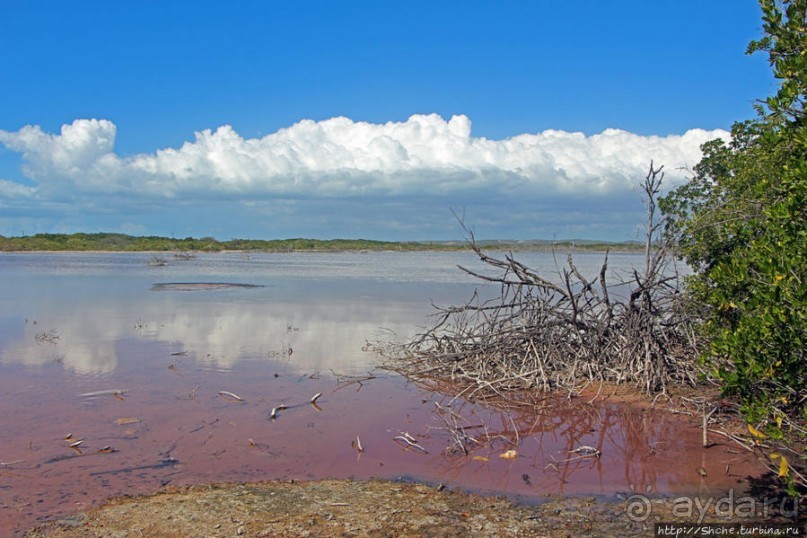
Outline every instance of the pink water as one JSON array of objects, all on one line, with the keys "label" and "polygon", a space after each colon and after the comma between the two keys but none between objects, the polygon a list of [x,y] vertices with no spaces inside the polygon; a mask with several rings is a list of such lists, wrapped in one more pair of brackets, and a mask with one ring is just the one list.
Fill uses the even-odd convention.
[{"label": "pink water", "polygon": [[[724,445],[702,449],[698,424],[663,411],[641,410],[616,404],[552,401],[537,413],[526,411],[507,414],[456,401],[447,409],[449,398],[417,389],[394,377],[378,377],[355,384],[325,373],[300,374],[283,369],[282,364],[252,362],[223,373],[200,367],[190,356],[171,356],[168,348],[131,341],[121,351],[126,360],[139,366],[97,379],[65,378],[56,365],[36,373],[7,371],[0,382],[4,397],[0,403],[4,433],[0,442],[3,466],[0,470],[0,534],[28,527],[36,522],[95,506],[110,496],[153,493],[162,486],[210,482],[358,477],[405,478],[527,498],[553,493],[613,495],[634,490],[659,494],[716,493],[738,485],[749,471],[757,470],[752,459]],[[463,440],[470,454],[459,452],[442,416],[465,427],[466,434],[480,442]],[[592,446],[602,451],[602,457],[574,459],[580,446]],[[424,451],[394,439],[407,433]],[[125,393],[84,397],[79,394],[120,389]],[[517,450],[515,460],[499,457],[508,450]],[[235,393],[244,401],[234,401],[220,390]],[[271,410],[282,405],[288,406],[271,419]],[[307,402],[317,393],[322,393],[315,407]],[[77,439],[85,439],[77,450],[68,446]],[[698,475],[697,467],[705,468],[707,477]],[[458,414],[453,420],[446,409]]]},{"label": "pink water", "polygon": [[[14,534],[39,522],[91,508],[114,496],[152,493],[167,485],[282,479],[374,477],[422,481],[535,501],[546,494],[597,495],[612,499],[632,491],[663,495],[698,493],[712,496],[744,484],[745,477],[761,473],[752,456],[724,443],[703,449],[698,421],[661,410],[640,409],[615,403],[550,398],[540,408],[504,413],[415,387],[396,375],[374,368],[376,357],[362,351],[364,340],[378,336],[380,326],[400,332],[412,328],[434,294],[457,293],[449,284],[427,281],[402,285],[366,278],[323,283],[318,277],[306,281],[285,273],[283,282],[256,269],[239,269],[239,279],[265,287],[232,291],[150,292],[153,283],[189,280],[188,275],[153,273],[137,264],[123,277],[117,259],[103,261],[102,267],[63,272],[86,258],[55,258],[54,269],[40,274],[41,258],[20,258],[0,268],[0,395],[0,535]],[[182,270],[198,281],[214,281],[218,275],[208,266]],[[447,424],[462,426],[468,455],[460,451]],[[579,457],[582,445],[601,450],[600,458]],[[338,263],[358,267],[374,258],[359,257]],[[308,400],[322,392],[315,407]],[[500,457],[514,449],[514,460]],[[238,402],[220,391],[237,394]],[[269,414],[283,404],[275,419]]]}]

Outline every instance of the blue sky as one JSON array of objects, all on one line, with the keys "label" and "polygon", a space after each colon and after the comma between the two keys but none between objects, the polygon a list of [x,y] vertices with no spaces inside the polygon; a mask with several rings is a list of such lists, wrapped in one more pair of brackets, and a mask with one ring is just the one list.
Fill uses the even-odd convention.
[{"label": "blue sky", "polygon": [[698,159],[700,143],[725,134],[733,122],[753,116],[753,102],[776,88],[764,56],[745,56],[747,42],[760,36],[760,10],[753,0],[649,2],[628,1],[392,2],[367,1],[229,2],[32,2],[5,0],[0,14],[0,234],[95,231],[185,236],[410,239],[455,239],[462,236],[449,208],[462,208],[480,238],[588,238],[618,240],[635,239],[643,207],[635,188],[651,160],[666,165],[668,187],[681,182]]}]

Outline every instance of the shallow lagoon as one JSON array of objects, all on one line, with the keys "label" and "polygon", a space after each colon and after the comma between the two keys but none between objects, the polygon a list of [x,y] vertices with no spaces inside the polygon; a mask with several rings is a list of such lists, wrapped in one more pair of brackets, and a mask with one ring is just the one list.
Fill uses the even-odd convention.
[{"label": "shallow lagoon", "polygon": [[[148,253],[0,254],[0,411],[4,418],[0,446],[0,531],[31,526],[37,519],[75,512],[115,495],[153,492],[165,484],[335,477],[403,477],[534,500],[547,493],[592,494],[610,497],[633,490],[660,494],[720,492],[739,483],[741,469],[754,469],[749,458],[720,447],[700,449],[700,430],[675,415],[608,403],[588,404],[550,399],[542,411],[505,414],[455,400],[452,405],[470,431],[493,438],[466,455],[450,452],[451,439],[437,410],[453,396],[430,393],[390,373],[374,370],[378,358],[362,350],[369,339],[407,338],[428,322],[432,304],[463,303],[481,283],[456,268],[458,264],[485,271],[469,252],[346,253],[201,254],[188,260],[164,256],[169,265],[153,267]],[[550,254],[529,252],[517,257],[547,275],[556,274],[557,264]],[[609,268],[617,273],[641,262],[640,255],[611,254]],[[603,255],[577,254],[576,263],[584,274],[596,275]],[[570,457],[570,451],[585,444],[602,449],[600,459]],[[179,286],[175,283],[238,283],[256,287]],[[394,439],[406,433],[416,440],[422,451]],[[517,459],[502,459],[498,455],[516,448]],[[315,406],[307,403],[316,393],[322,393]],[[695,472],[699,466],[707,470],[706,479]],[[481,285],[483,295],[496,290]]]}]

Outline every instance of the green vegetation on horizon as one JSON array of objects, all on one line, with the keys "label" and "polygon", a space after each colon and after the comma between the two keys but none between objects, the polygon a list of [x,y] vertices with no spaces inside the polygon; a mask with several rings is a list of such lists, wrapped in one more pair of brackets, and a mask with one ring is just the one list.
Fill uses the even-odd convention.
[{"label": "green vegetation on horizon", "polygon": [[230,250],[241,251],[293,251],[316,250],[330,251],[341,250],[411,250],[424,247],[415,243],[399,243],[363,240],[319,240],[298,238],[274,240],[234,239],[227,241],[220,241],[211,237],[193,238],[171,238],[156,236],[133,236],[117,233],[88,233],[58,234],[42,233],[29,236],[11,237],[0,237],[0,251],[127,251],[131,252],[142,251],[217,252]]},{"label": "green vegetation on horizon", "polygon": [[[394,242],[357,239],[341,239],[323,240],[299,238],[269,240],[247,239],[234,239],[227,241],[220,241],[210,237],[177,239],[155,236],[133,236],[117,233],[88,233],[58,234],[42,233],[29,236],[7,237],[0,236],[0,252],[30,251],[129,251],[192,252],[249,251],[285,252],[294,251],[322,251],[391,250],[404,251],[427,250],[461,250],[467,247],[466,243],[459,241]],[[520,250],[546,250],[554,248],[594,251],[614,250],[629,251],[639,251],[642,245],[633,242],[613,243],[586,241],[488,241],[484,242],[486,248]]]}]

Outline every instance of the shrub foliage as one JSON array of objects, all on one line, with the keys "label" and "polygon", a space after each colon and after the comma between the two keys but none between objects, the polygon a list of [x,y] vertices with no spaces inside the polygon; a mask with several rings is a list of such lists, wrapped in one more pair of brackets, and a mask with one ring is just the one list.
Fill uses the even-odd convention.
[{"label": "shrub foliage", "polygon": [[[807,373],[805,369],[805,322],[807,318],[807,262],[807,213],[804,199],[807,192],[807,129],[804,111],[807,76],[807,0],[761,0],[764,38],[750,43],[747,53],[767,52],[779,91],[757,104],[757,118],[734,124],[730,141],[714,140],[703,145],[703,158],[695,168],[692,179],[661,200],[661,207],[668,217],[667,232],[695,272],[686,285],[692,299],[701,309],[703,333],[709,343],[703,356],[721,376],[727,393],[739,395],[748,424],[762,425],[766,435],[775,438],[804,434],[802,427],[807,416]],[[786,463],[781,474],[794,478]],[[804,454],[795,453],[795,458],[804,460]]]}]

